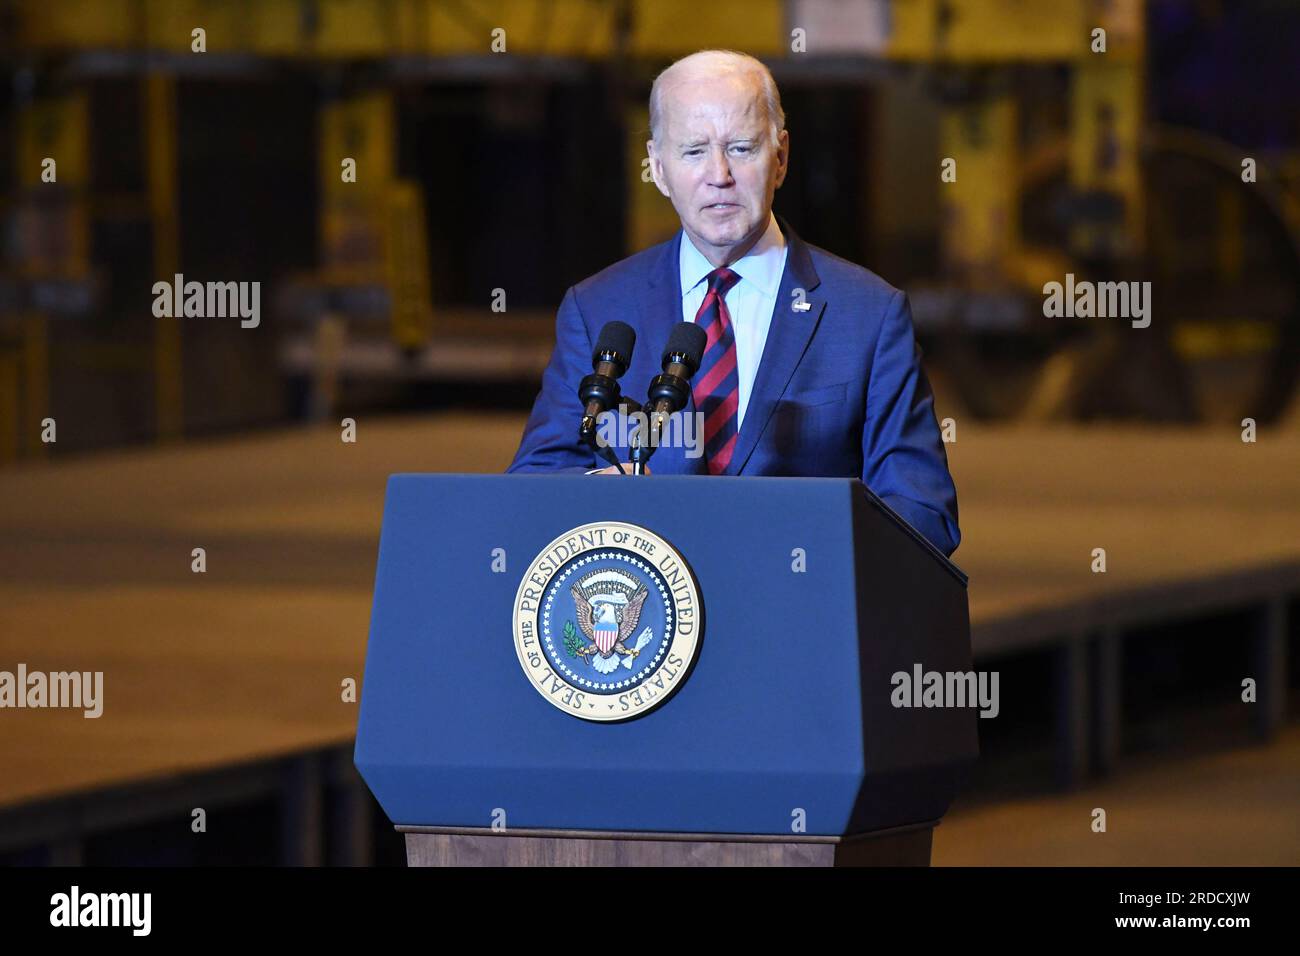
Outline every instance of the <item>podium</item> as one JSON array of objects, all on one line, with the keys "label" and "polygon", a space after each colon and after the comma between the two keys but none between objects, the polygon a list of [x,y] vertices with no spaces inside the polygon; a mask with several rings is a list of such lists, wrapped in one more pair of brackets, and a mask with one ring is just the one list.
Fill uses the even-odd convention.
[{"label": "podium", "polygon": [[831,478],[407,474],[389,478],[354,759],[358,770],[395,827],[405,834],[410,865],[782,865],[923,864],[929,863],[931,836],[977,753],[976,711],[969,706],[921,706],[899,676],[972,671],[965,575],[857,480]]}]

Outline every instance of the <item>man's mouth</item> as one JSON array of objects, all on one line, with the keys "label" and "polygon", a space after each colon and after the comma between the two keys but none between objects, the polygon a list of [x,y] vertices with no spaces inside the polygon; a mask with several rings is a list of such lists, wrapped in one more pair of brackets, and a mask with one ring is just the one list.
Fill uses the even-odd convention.
[{"label": "man's mouth", "polygon": [[738,207],[737,204],[731,203],[718,203],[702,207],[706,210],[724,210]]}]

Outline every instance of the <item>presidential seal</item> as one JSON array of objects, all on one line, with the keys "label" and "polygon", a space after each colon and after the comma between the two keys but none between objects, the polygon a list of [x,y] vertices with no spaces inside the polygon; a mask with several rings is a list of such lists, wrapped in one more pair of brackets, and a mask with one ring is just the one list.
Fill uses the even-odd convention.
[{"label": "presidential seal", "polygon": [[550,703],[574,716],[593,721],[623,720],[644,713],[662,704],[684,679],[698,651],[702,619],[698,588],[684,557],[664,540],[643,527],[619,522],[596,522],[571,530],[548,544],[523,575],[514,603],[513,630],[517,656],[530,683]]}]

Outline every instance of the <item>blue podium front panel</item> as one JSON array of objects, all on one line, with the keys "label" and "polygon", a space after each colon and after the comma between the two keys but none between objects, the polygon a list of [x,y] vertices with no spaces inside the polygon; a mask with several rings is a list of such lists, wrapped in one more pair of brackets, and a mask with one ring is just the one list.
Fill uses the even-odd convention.
[{"label": "blue podium front panel", "polygon": [[[619,478],[552,475],[395,475],[388,484],[355,758],[362,775],[395,825],[414,825],[720,833],[839,834],[912,812],[893,804],[863,818],[869,748],[864,732],[864,667],[860,649],[854,499],[865,494],[860,484],[839,479],[651,477]],[[620,522],[648,529],[679,552],[693,572],[704,617],[693,668],[672,680],[672,694],[627,720],[578,719],[541,693],[516,650],[514,610],[530,565],[562,534],[597,522]],[[949,792],[918,807],[916,820],[931,819],[946,808]],[[585,608],[583,628],[596,635],[601,611]],[[916,547],[899,532],[894,547]],[[585,604],[580,594],[567,607]]]}]

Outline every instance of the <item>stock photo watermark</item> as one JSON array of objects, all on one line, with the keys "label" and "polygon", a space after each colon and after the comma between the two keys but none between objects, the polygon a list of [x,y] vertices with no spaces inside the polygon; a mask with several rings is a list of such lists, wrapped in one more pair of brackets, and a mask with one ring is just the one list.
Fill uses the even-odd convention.
[{"label": "stock photo watermark", "polygon": [[241,328],[257,328],[260,324],[260,281],[201,282],[185,280],[183,274],[176,273],[172,282],[158,281],[153,286],[153,315],[158,318],[198,317],[203,318],[239,318]]},{"label": "stock photo watermark", "polygon": [[72,885],[68,893],[56,893],[51,898],[50,926],[62,928],[95,927],[116,927],[131,928],[133,936],[149,936],[151,931],[152,894],[147,892],[116,893],[102,892],[83,892],[78,885]]},{"label": "stock photo watermark", "polygon": [[0,671],[0,708],[35,709],[82,709],[86,719],[100,718],[103,711],[103,672],[58,671],[54,672],[29,671],[25,663],[18,663],[16,672]]},{"label": "stock photo watermark", "polygon": [[1076,280],[1073,273],[1067,273],[1064,283],[1053,281],[1044,284],[1042,291],[1044,295],[1043,314],[1049,318],[1128,318],[1133,328],[1147,328],[1151,322],[1152,283],[1148,281],[1093,282],[1088,280]]},{"label": "stock photo watermark", "polygon": [[898,671],[891,675],[891,704],[896,708],[979,708],[980,718],[995,718],[999,712],[999,671],[970,671],[956,672],[924,671],[921,663],[913,664],[912,672]]},{"label": "stock photo watermark", "polygon": [[619,409],[605,412],[597,417],[596,441],[600,447],[609,448],[627,447],[682,448],[687,459],[698,459],[704,454],[704,413],[697,411],[689,414],[683,411],[657,416],[640,411],[629,412]]}]

